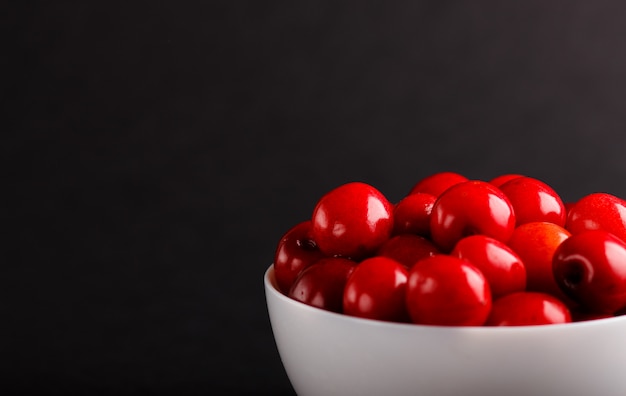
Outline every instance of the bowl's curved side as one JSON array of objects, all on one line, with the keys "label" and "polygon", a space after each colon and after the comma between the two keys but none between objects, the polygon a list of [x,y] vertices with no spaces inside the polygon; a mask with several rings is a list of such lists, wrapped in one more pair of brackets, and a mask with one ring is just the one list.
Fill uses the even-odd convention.
[{"label": "bowl's curved side", "polygon": [[389,323],[355,318],[323,311],[289,299],[276,290],[271,266],[265,274],[265,288],[269,315],[278,349],[289,379],[299,395],[448,395],[586,395],[621,396],[626,394],[626,377],[622,374],[626,361],[626,318],[611,319],[577,324],[507,328],[452,328]]}]

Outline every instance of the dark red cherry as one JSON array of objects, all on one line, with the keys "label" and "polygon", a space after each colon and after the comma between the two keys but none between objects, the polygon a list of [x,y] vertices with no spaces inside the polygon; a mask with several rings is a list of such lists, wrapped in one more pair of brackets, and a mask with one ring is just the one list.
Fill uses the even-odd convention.
[{"label": "dark red cherry", "polygon": [[365,318],[398,322],[409,322],[405,301],[405,291],[408,272],[405,266],[387,257],[377,256],[366,259],[358,264],[348,279],[344,290],[343,305],[344,314]]},{"label": "dark red cherry", "polygon": [[433,255],[439,253],[437,247],[429,240],[421,236],[410,234],[400,234],[391,238],[382,245],[377,251],[377,255],[387,257],[399,262],[409,269],[418,261],[422,259]]},{"label": "dark red cherry", "polygon": [[563,292],[573,300],[592,312],[612,314],[626,307],[626,243],[609,232],[601,230],[590,230],[573,235],[560,244],[554,253],[553,264],[554,279]]},{"label": "dark red cherry", "polygon": [[294,282],[288,294],[289,297],[308,305],[334,312],[341,313],[343,309],[343,296],[345,285],[349,276],[357,264],[350,260],[342,258],[323,258],[305,269],[299,275]]},{"label": "dark red cherry", "polygon": [[393,235],[408,233],[428,237],[430,236],[430,217],[433,206],[436,200],[436,196],[426,193],[415,193],[405,197],[395,205],[394,214],[394,224]]},{"label": "dark red cherry", "polygon": [[435,173],[425,177],[416,183],[408,194],[422,193],[426,193],[437,197],[450,187],[462,182],[468,181],[468,178],[458,173],[454,172],[445,171],[443,172]]},{"label": "dark red cherry", "polygon": [[287,294],[297,276],[305,268],[324,257],[323,253],[318,249],[310,234],[311,225],[311,221],[307,220],[298,224],[290,229],[280,240],[275,253],[274,264],[275,277],[279,288],[283,293]]}]

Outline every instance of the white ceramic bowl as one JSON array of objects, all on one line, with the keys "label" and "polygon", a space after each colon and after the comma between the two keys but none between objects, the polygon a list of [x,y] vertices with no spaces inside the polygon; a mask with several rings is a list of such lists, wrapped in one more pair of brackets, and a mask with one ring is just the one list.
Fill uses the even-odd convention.
[{"label": "white ceramic bowl", "polygon": [[391,323],[350,317],[311,307],[286,297],[277,289],[272,265],[264,277],[268,311],[276,343],[287,374],[298,395],[385,396],[407,395],[422,396],[493,396],[531,395],[536,396],[626,396],[626,316],[614,318],[558,325],[507,327],[446,327]]}]

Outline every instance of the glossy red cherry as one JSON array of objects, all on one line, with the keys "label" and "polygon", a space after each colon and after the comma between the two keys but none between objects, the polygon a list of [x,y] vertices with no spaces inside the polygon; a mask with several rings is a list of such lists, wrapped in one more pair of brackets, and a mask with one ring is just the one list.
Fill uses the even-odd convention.
[{"label": "glossy red cherry", "polygon": [[542,221],[551,222],[560,226],[565,226],[566,212],[564,204],[559,195],[547,184],[537,179],[529,177],[517,177],[502,184],[499,188],[506,195],[513,206],[516,218],[516,225],[518,226],[525,223]]},{"label": "glossy red cherry", "polygon": [[429,237],[430,233],[430,217],[436,198],[434,195],[419,192],[407,196],[397,203],[394,209],[394,224],[393,235],[407,233],[419,235],[425,237]]},{"label": "glossy red cherry", "polygon": [[377,251],[377,255],[387,257],[399,262],[409,269],[418,261],[422,259],[433,255],[439,253],[437,247],[429,240],[421,236],[410,234],[401,234],[391,238],[382,245]]},{"label": "glossy red cherry", "polygon": [[305,269],[301,272],[294,282],[288,294],[288,296],[300,302],[319,308],[334,312],[341,313],[343,309],[343,295],[346,282],[356,265],[353,261],[343,258],[323,258]]},{"label": "glossy red cherry", "polygon": [[622,240],[626,241],[626,201],[616,196],[606,193],[593,193],[585,196],[573,204],[569,210],[567,220],[565,227],[573,234],[577,234],[584,231],[601,229],[610,232]]},{"label": "glossy red cherry", "polygon": [[556,250],[553,261],[554,278],[563,291],[576,302],[594,312],[612,314],[626,307],[626,243],[609,232],[602,230],[590,230],[572,236],[563,242]]},{"label": "glossy red cherry", "polygon": [[526,270],[522,260],[512,249],[502,242],[484,235],[474,235],[462,239],[457,243],[450,255],[468,260],[482,272],[489,283],[493,298],[497,298],[506,294],[525,290],[526,286]]},{"label": "glossy red cherry", "polygon": [[408,322],[408,316],[405,303],[405,294],[408,271],[403,265],[387,257],[371,257],[358,264],[348,279],[345,288],[343,298],[343,312],[348,315],[379,320],[401,322]]},{"label": "glossy red cherry", "polygon": [[437,197],[451,186],[463,182],[468,181],[468,178],[458,173],[446,171],[432,174],[422,179],[414,185],[409,194],[422,193],[426,193]]},{"label": "glossy red cherry", "polygon": [[519,174],[503,174],[498,176],[497,176],[490,180],[489,182],[494,185],[494,186],[499,187],[503,184],[511,180],[519,177],[523,177],[523,175]]},{"label": "glossy red cherry", "polygon": [[552,260],[554,253],[559,245],[569,237],[570,233],[564,228],[553,223],[545,222],[530,222],[522,225],[516,228],[513,233],[507,244],[522,260],[526,268],[527,284],[527,290],[541,292],[551,294],[560,299],[565,300],[565,296],[558,286],[554,278],[552,268]]},{"label": "glossy red cherry", "polygon": [[311,225],[311,221],[307,220],[300,223],[293,227],[283,236],[279,242],[275,253],[274,262],[274,267],[275,277],[279,288],[283,293],[287,294],[297,276],[305,268],[324,257],[323,253],[318,249],[310,234]]},{"label": "glossy red cherry", "polygon": [[571,314],[567,306],[561,301],[554,296],[538,292],[523,292],[523,291],[506,295],[494,301],[492,307],[490,315],[485,325],[490,326],[510,326],[543,325],[568,323],[572,321]]},{"label": "glossy red cherry", "polygon": [[406,290],[406,297],[407,309],[413,322],[420,324],[451,326],[479,326],[484,324],[490,312],[492,301],[489,285],[482,272],[466,260],[451,256],[440,254],[422,260],[412,267],[409,273]]},{"label": "glossy red cherry", "polygon": [[487,182],[481,181],[467,181],[452,186],[442,194],[434,204],[431,215],[431,237],[435,244],[444,252],[449,252],[459,240],[464,237],[476,234],[483,234],[503,242],[509,239],[515,227],[515,216],[513,208],[507,197],[498,188]]},{"label": "glossy red cherry", "polygon": [[368,184],[357,182],[351,182],[338,187],[324,195],[318,202],[313,212],[312,219],[312,237],[323,253],[329,256],[340,256],[360,259],[372,254],[390,237],[393,227],[393,206],[381,192]]}]

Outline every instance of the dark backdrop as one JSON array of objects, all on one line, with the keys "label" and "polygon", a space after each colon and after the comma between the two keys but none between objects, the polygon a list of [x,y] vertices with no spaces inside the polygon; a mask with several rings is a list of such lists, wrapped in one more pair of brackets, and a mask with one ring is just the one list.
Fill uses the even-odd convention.
[{"label": "dark backdrop", "polygon": [[390,2],[53,2],[18,2],[2,6],[3,130],[3,228],[0,376],[1,393],[46,394],[288,394],[292,392],[273,341],[264,300],[262,277],[281,235],[295,223],[308,218],[318,197],[339,184],[360,179],[376,186],[395,202],[419,179],[435,171],[452,170],[480,180],[511,172],[528,174],[550,183],[567,201],[596,190],[626,196],[625,175],[626,7],[619,2],[560,1],[488,2],[412,1]]}]

